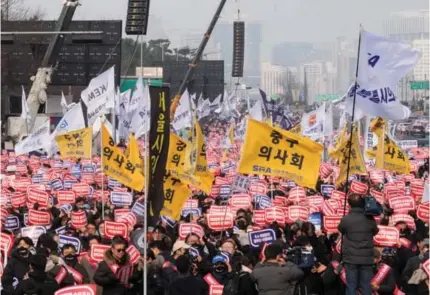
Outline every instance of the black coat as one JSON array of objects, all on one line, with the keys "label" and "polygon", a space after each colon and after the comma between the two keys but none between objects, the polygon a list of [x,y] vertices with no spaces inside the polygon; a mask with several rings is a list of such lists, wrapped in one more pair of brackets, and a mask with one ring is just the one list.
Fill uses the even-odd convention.
[{"label": "black coat", "polygon": [[373,265],[373,236],[377,234],[379,230],[372,216],[368,216],[364,215],[364,209],[356,208],[352,208],[349,214],[345,215],[338,226],[338,230],[343,236],[342,255],[343,253],[343,262],[356,265]]},{"label": "black coat", "polygon": [[203,280],[198,278],[191,275],[179,275],[174,282],[172,282],[169,288],[169,294],[172,295],[208,295],[208,289],[207,285]]},{"label": "black coat", "polygon": [[[393,295],[396,285],[394,276],[393,271],[393,269],[391,268],[386,276],[379,286],[378,295]],[[377,268],[375,266],[373,269],[373,273],[375,276],[377,272]]]},{"label": "black coat", "polygon": [[[109,266],[110,265],[115,264],[115,260],[113,257],[112,252],[110,249],[105,252],[105,256],[104,260],[100,262],[93,278],[96,284],[102,287],[103,291],[102,295],[122,295],[127,294],[129,290],[120,280],[113,272]],[[127,252],[124,257],[123,266],[127,263],[129,259]]]},{"label": "black coat", "polygon": [[36,295],[34,294],[41,295],[53,295],[60,287],[57,282],[53,278],[49,276],[43,271],[33,271],[28,274],[28,279],[20,281],[15,290],[13,295]]},{"label": "black coat", "polygon": [[[428,294],[428,288],[425,282],[423,282],[418,285],[416,285],[408,284],[409,279],[411,278],[415,270],[420,269],[420,265],[425,258],[418,256],[417,256],[410,258],[407,262],[406,266],[404,269],[400,279],[402,283],[402,291],[406,293],[407,295],[424,294]],[[428,253],[427,252],[426,258],[428,257]]]},{"label": "black coat", "polygon": [[26,273],[29,271],[29,258],[24,258],[19,255],[15,249],[12,254],[8,261],[3,273],[2,280],[2,294],[7,295],[12,294],[14,289],[13,286],[14,278],[18,279],[18,281],[21,281]]},{"label": "black coat", "polygon": [[345,285],[342,281],[339,275],[334,272],[334,268],[332,263],[329,263],[326,270],[325,271],[322,275],[323,287],[323,294],[328,295],[341,295],[345,294]]}]

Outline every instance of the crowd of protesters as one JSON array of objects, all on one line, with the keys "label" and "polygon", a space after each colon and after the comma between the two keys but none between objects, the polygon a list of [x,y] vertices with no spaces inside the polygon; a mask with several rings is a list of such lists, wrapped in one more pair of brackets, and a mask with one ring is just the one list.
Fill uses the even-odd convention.
[{"label": "crowd of protesters", "polygon": [[[21,228],[26,224],[24,216],[30,208],[51,213],[51,223],[36,241],[22,234],[19,228],[9,230],[5,228],[3,219],[2,234],[13,237],[13,244],[8,254],[4,245],[1,250],[2,262],[1,292],[6,295],[37,294],[50,295],[65,287],[86,284],[96,284],[98,295],[142,294],[146,282],[148,295],[202,295],[206,294],[243,295],[301,295],[372,294],[388,295],[401,294],[413,295],[428,294],[428,270],[423,266],[429,258],[429,236],[428,221],[420,219],[414,209],[404,215],[413,220],[413,224],[399,219],[394,225],[391,220],[392,210],[385,201],[378,217],[365,214],[365,199],[371,188],[383,192],[384,184],[390,183],[395,175],[390,174],[375,186],[369,177],[360,177],[360,181],[370,185],[366,193],[360,194],[349,192],[347,196],[348,211],[339,224],[337,232],[328,232],[308,221],[302,220],[284,223],[272,222],[257,229],[271,228],[277,239],[269,244],[262,243],[257,247],[251,245],[248,233],[256,228],[254,223],[253,212],[257,205],[254,201],[251,208],[236,210],[233,227],[222,231],[214,231],[208,227],[206,216],[212,205],[226,205],[224,199],[195,190],[191,198],[197,200],[202,215],[183,215],[174,225],[162,219],[154,226],[148,228],[148,245],[141,245],[143,225],[140,221],[129,228],[129,236],[116,236],[109,238],[105,236],[105,222],[114,220],[115,206],[108,201],[103,206],[99,199],[88,196],[77,197],[69,212],[57,205],[55,199],[44,208],[27,202],[21,207],[12,206],[9,202],[2,203],[2,214],[18,217]],[[30,169],[28,156],[24,163],[29,170],[18,172],[10,163],[2,169],[3,195],[13,196],[16,192],[12,179],[31,178],[39,171]],[[378,225],[389,225],[397,228],[402,239],[408,241],[391,247],[380,247],[374,244],[374,237],[378,232]],[[259,181],[267,184],[268,188],[266,195],[272,199],[276,196],[288,198],[290,188],[282,185],[280,180],[261,177]],[[179,238],[178,227],[185,222],[200,225],[204,230],[202,235],[191,231],[184,239]],[[70,222],[72,212],[85,212],[87,224],[79,228],[73,227]],[[64,226],[62,235],[80,239],[80,250],[73,244],[59,244],[59,235],[56,230]],[[62,163],[58,156],[50,161],[40,157],[32,156],[39,161],[40,168],[47,174],[53,167],[53,163]],[[109,245],[101,261],[94,261],[90,254],[92,246]],[[424,179],[428,173],[428,158],[412,176],[418,179]],[[315,190],[306,189],[306,196],[322,195],[320,185],[331,182],[321,178]],[[133,264],[128,249],[133,244],[140,252],[140,256]],[[382,267],[387,270],[380,281],[372,281]],[[141,193],[133,192],[133,202],[141,202],[144,197]],[[411,183],[405,181],[405,194]],[[92,184],[95,190],[101,189],[98,184]],[[146,274],[143,267],[145,259],[147,263]],[[145,258],[142,247],[146,247],[147,253]],[[218,172],[219,177],[225,176],[222,172]]]}]

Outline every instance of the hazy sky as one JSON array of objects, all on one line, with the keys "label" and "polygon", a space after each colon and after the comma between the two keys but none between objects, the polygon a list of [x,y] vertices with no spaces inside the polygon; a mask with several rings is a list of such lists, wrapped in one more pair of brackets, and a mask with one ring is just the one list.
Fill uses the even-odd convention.
[{"label": "hazy sky", "polygon": [[[263,29],[263,34],[261,48],[263,55],[263,60],[269,60],[272,46],[285,41],[332,41],[338,36],[345,36],[356,37],[360,22],[367,30],[377,33],[381,33],[383,20],[388,18],[390,12],[406,10],[429,9],[429,0],[268,0],[228,0],[219,21],[233,21],[239,7],[243,20],[261,22]],[[186,33],[192,31],[193,33],[204,32],[219,2],[218,0],[152,0],[150,4],[150,18],[148,26],[149,37],[169,37],[175,43]],[[99,19],[104,20],[126,18],[128,0],[80,0],[82,6],[78,7],[74,19]],[[57,19],[63,5],[61,0],[23,0],[31,7],[44,9],[46,19]]]}]

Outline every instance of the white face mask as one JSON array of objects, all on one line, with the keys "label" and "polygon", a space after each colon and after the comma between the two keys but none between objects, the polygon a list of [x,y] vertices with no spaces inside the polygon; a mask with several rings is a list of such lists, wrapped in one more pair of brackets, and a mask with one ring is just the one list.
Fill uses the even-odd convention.
[{"label": "white face mask", "polygon": [[313,247],[311,246],[305,246],[305,249],[308,251],[312,251]]}]

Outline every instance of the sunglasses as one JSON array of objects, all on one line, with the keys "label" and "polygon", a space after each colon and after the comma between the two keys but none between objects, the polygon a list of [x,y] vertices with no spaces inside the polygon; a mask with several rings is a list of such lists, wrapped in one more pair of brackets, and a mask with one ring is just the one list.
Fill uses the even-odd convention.
[{"label": "sunglasses", "polygon": [[117,249],[114,248],[116,252],[122,253],[120,252],[124,252],[127,250],[125,248],[121,248]]}]

